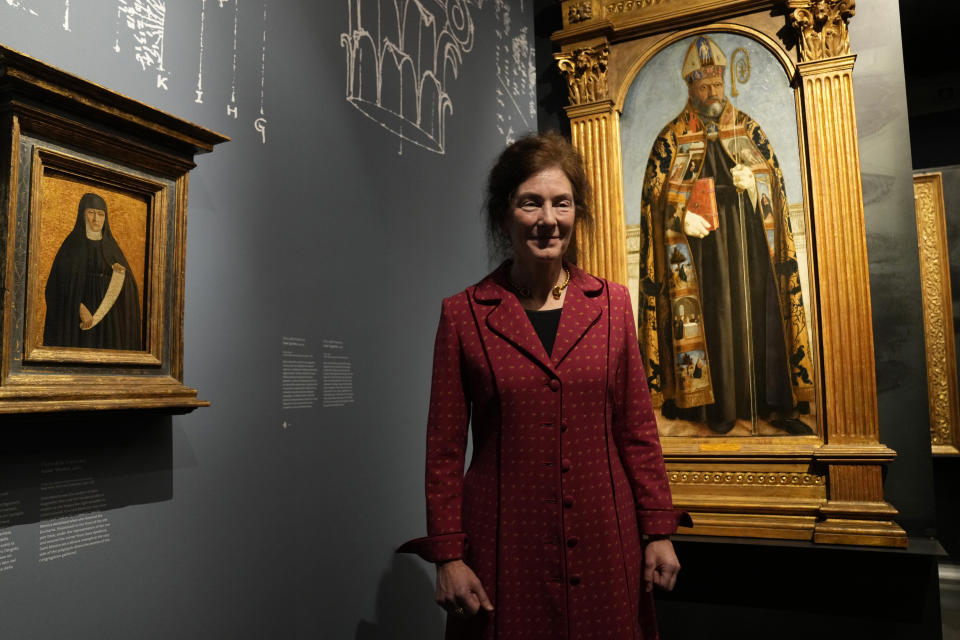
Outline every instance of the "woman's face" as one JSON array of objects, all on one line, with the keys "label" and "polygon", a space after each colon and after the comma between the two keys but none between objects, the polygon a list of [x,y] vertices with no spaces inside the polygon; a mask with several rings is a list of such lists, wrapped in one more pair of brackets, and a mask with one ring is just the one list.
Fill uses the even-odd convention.
[{"label": "woman's face", "polygon": [[560,167],[550,167],[532,175],[519,185],[511,204],[511,210],[505,224],[505,229],[510,238],[515,258],[520,261],[549,261],[560,260],[569,246],[574,228],[575,210],[572,184]]},{"label": "woman's face", "polygon": [[87,208],[84,212],[87,230],[94,233],[98,233],[102,230],[104,223],[106,214],[103,210],[92,208]]}]

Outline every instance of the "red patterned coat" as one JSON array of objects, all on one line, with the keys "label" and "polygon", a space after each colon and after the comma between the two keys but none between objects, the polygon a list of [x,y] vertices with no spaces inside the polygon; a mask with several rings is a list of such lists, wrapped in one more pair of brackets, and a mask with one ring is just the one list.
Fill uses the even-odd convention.
[{"label": "red patterned coat", "polygon": [[[673,509],[652,407],[643,371],[627,288],[598,279],[573,266],[553,352],[548,356],[515,295],[509,290],[504,265],[478,284],[444,301],[436,340],[427,439],[426,481],[428,536],[407,543],[399,551],[417,553],[432,562],[461,558],[476,572],[496,610],[466,621],[450,616],[446,638],[495,640],[576,640],[580,638],[630,640],[657,638],[652,598],[642,590],[642,534],[669,534],[690,517]],[[463,472],[469,422],[473,428],[473,458],[465,476]]]}]

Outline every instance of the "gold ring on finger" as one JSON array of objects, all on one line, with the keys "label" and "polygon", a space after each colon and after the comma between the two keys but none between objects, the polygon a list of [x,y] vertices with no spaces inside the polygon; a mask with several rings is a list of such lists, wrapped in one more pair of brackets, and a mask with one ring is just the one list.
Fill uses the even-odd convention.
[{"label": "gold ring on finger", "polygon": [[465,614],[465,610],[462,606],[458,606],[452,611],[455,615],[459,616],[463,616]]}]

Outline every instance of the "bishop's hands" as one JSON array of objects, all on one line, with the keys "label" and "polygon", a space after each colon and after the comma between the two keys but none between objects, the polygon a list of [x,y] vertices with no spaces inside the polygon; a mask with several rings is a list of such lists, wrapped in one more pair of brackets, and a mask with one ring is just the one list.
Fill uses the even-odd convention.
[{"label": "bishop's hands", "polygon": [[478,577],[462,560],[453,560],[438,565],[435,596],[436,603],[453,615],[464,617],[473,617],[481,608],[488,612],[493,612],[493,607]]},{"label": "bishop's hands", "polygon": [[747,192],[754,207],[756,206],[757,196],[757,190],[756,181],[753,171],[748,167],[741,164],[737,164],[731,170],[731,174],[734,186],[741,192]]},{"label": "bishop's hands", "polygon": [[688,237],[704,238],[711,232],[711,225],[705,218],[689,210],[684,212],[683,219],[683,231]]},{"label": "bishop's hands", "polygon": [[[757,198],[757,188],[756,181],[753,171],[745,165],[737,164],[731,170],[731,175],[734,186],[740,192],[746,192],[751,202],[751,209],[756,208]],[[682,214],[682,225],[684,234],[689,237],[704,238],[711,232],[711,225],[705,218],[689,210],[684,210]],[[681,210],[678,204],[678,215]]]},{"label": "bishop's hands", "polygon": [[647,542],[644,548],[644,564],[643,577],[644,587],[647,592],[652,591],[654,585],[667,591],[671,591],[674,587],[680,568],[680,564],[670,539],[665,537],[660,538],[654,537]]}]

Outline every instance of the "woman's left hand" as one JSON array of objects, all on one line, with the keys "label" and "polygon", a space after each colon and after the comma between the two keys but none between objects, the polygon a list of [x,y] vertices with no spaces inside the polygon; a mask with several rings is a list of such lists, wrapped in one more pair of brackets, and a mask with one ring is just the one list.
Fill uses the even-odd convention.
[{"label": "woman's left hand", "polygon": [[680,568],[680,564],[670,540],[666,538],[650,540],[644,547],[644,573],[643,577],[645,590],[650,593],[655,585],[667,591],[671,591],[674,587]]}]

